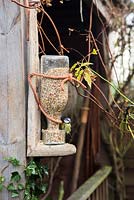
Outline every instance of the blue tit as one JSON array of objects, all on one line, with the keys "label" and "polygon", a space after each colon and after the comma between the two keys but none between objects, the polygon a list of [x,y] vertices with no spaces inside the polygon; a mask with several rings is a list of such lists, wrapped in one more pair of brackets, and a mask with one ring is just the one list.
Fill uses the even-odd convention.
[{"label": "blue tit", "polygon": [[69,118],[65,118],[63,121],[62,129],[64,129],[66,134],[70,134],[71,130],[71,119]]}]

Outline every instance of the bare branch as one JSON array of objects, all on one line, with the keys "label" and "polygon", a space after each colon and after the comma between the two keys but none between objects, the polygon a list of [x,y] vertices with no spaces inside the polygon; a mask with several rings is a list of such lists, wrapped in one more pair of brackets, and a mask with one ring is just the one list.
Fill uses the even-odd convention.
[{"label": "bare branch", "polygon": [[51,191],[54,177],[57,170],[59,166],[60,160],[61,162],[62,157],[58,157],[57,162],[56,160],[56,164],[54,168],[51,172],[50,181],[49,179],[49,184],[47,192],[41,199],[41,200],[45,200],[49,195]]}]

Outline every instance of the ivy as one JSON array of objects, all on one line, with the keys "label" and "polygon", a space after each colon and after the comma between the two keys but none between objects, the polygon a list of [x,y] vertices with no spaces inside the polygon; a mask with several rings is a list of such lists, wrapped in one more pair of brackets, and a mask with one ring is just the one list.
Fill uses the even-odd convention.
[{"label": "ivy", "polygon": [[[48,177],[48,167],[40,164],[39,162],[35,162],[34,160],[31,160],[28,164],[26,168],[25,169],[25,174],[27,178],[27,180],[25,190],[24,199],[27,200],[33,200],[31,199],[35,200],[39,198],[38,197],[42,194],[45,194],[47,190],[48,185],[44,180],[44,176]],[[37,183],[38,181],[38,185]]]},{"label": "ivy", "polygon": [[19,183],[17,189],[20,191],[25,189],[23,188],[25,188],[23,184]]},{"label": "ivy", "polygon": [[16,190],[16,189],[13,183],[9,183],[7,187],[8,192],[9,191],[13,191]]},{"label": "ivy", "polygon": [[[9,182],[7,186],[4,185],[5,179],[5,178],[2,174],[0,177],[0,191],[2,191],[4,187],[10,192],[12,198],[18,198],[20,197],[20,193],[24,192],[24,200],[39,200],[41,195],[46,193],[48,186],[48,185],[46,182],[47,178],[49,177],[48,168],[45,164],[45,166],[40,163],[41,162],[36,162],[33,160],[32,160],[26,165],[28,166],[24,166],[23,165],[24,169],[21,176],[21,174],[16,170],[11,173],[11,176]],[[20,161],[13,157],[8,157],[10,158],[4,158],[4,160],[8,161],[14,168],[22,166],[20,163]],[[26,179],[26,181],[25,185],[23,184],[22,183],[22,175],[25,175]],[[44,182],[44,177],[46,177],[45,181]]]},{"label": "ivy", "polygon": [[7,157],[9,158],[4,158],[4,160],[8,161],[10,163],[15,167],[20,166],[20,161],[13,157]]},{"label": "ivy", "polygon": [[4,187],[5,177],[4,176],[0,176],[0,190],[1,192]]},{"label": "ivy", "polygon": [[21,178],[21,176],[18,171],[15,171],[11,173],[10,182],[7,187],[7,190],[11,193],[11,197],[14,198],[19,197],[19,193],[23,190],[24,190],[25,186],[21,183],[20,184]]},{"label": "ivy", "polygon": [[19,192],[17,190],[13,190],[15,191],[12,191],[11,196],[13,198],[19,197]]},{"label": "ivy", "polygon": [[0,176],[0,184],[4,182],[5,181],[5,177],[4,176]]},{"label": "ivy", "polygon": [[11,179],[11,181],[15,182],[19,182],[21,179],[21,175],[16,171],[14,172],[12,172]]}]

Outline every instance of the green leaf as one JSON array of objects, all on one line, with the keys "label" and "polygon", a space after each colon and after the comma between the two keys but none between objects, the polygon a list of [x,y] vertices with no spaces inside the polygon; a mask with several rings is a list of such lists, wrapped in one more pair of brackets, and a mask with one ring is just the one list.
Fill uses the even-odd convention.
[{"label": "green leaf", "polygon": [[24,185],[22,184],[18,184],[18,190],[24,190]]},{"label": "green leaf", "polygon": [[20,161],[13,157],[8,157],[3,159],[9,162],[14,166],[17,167],[15,166],[20,166]]},{"label": "green leaf", "polygon": [[130,119],[133,119],[134,121],[134,114],[132,113],[129,114]]},{"label": "green leaf", "polygon": [[96,55],[97,55],[97,50],[94,48],[91,53],[91,54]]},{"label": "green leaf", "polygon": [[91,85],[92,81],[90,73],[86,70],[84,73],[84,78],[87,83],[91,89]]},{"label": "green leaf", "polygon": [[5,181],[5,177],[4,176],[0,176],[0,184],[4,182]]},{"label": "green leaf", "polygon": [[75,62],[77,63],[74,63],[70,69],[70,73],[71,72],[75,69],[78,64],[79,66],[79,62]]},{"label": "green leaf", "polygon": [[81,70],[80,71],[77,77],[77,80],[81,81],[82,75],[83,77],[84,70],[83,69]]},{"label": "green leaf", "polygon": [[46,193],[48,185],[49,184],[43,184],[38,188],[44,193]]},{"label": "green leaf", "polygon": [[31,196],[33,197],[29,200],[39,200],[39,198],[38,198],[34,195]]},{"label": "green leaf", "polygon": [[11,197],[14,198],[18,197],[19,196],[19,192],[16,190],[15,190],[11,192]]},{"label": "green leaf", "polygon": [[75,68],[75,74],[74,72],[75,77],[79,77],[78,76],[81,69],[81,67],[77,67],[79,68]]},{"label": "green leaf", "polygon": [[35,190],[36,184],[36,183],[31,181],[29,184],[30,189]]},{"label": "green leaf", "polygon": [[31,200],[31,198],[30,189],[27,187],[24,192],[24,199],[27,200]]},{"label": "green leaf", "polygon": [[25,193],[24,200],[39,200],[39,199],[36,195],[32,194],[32,195],[29,193]]},{"label": "green leaf", "polygon": [[8,192],[9,191],[13,191],[16,190],[16,189],[13,183],[10,183],[7,187]]},{"label": "green leaf", "polygon": [[19,182],[21,179],[21,177],[18,171],[14,171],[16,172],[12,172],[11,179],[10,180],[14,182]]},{"label": "green leaf", "polygon": [[30,161],[30,162],[27,166],[25,170],[26,174],[26,176],[37,175],[38,174],[37,171],[37,166],[35,162],[34,161]]},{"label": "green leaf", "polygon": [[0,190],[1,192],[4,187],[4,185],[2,184],[0,184]]},{"label": "green leaf", "polygon": [[43,165],[43,174],[44,172],[46,176],[49,176],[49,174],[48,170],[49,172],[48,167],[46,164],[44,167]]}]

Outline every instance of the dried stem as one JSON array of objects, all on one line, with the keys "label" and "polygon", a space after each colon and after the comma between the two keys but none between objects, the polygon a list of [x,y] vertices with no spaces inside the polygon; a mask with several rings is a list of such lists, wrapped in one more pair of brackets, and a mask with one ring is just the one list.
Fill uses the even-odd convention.
[{"label": "dried stem", "polygon": [[[45,200],[49,195],[51,191],[54,177],[57,170],[59,166],[60,160],[61,162],[62,157],[58,157],[56,164],[53,170],[51,170],[51,176],[50,174],[49,184],[47,192],[41,199],[41,200]],[[53,159],[53,158],[52,157],[52,159]]]},{"label": "dried stem", "polygon": [[108,106],[112,113],[112,114],[116,115],[115,114],[111,106],[106,97],[102,91],[95,83],[95,82],[92,83],[100,93],[106,102]]},{"label": "dried stem", "polygon": [[59,55],[61,55],[61,54],[53,44],[46,34],[42,27],[41,27],[39,23],[38,24],[38,30],[42,33],[43,33],[44,36],[50,44]]},{"label": "dried stem", "polygon": [[106,75],[108,75],[108,72],[104,62],[100,53],[96,42],[92,32],[90,32],[92,38],[96,49],[98,53],[100,60],[105,71]]},{"label": "dried stem", "polygon": [[37,2],[37,4],[35,1],[35,3],[28,6],[21,3],[16,0],[11,0],[11,2],[15,3],[20,6],[27,9],[35,9],[39,8],[41,4],[39,3],[41,2]]},{"label": "dried stem", "polygon": [[[124,92],[127,86],[128,86],[134,75],[134,69],[133,69],[131,74],[129,74],[125,83],[121,89],[122,92]],[[114,100],[117,102],[121,96],[120,93],[119,94],[117,90],[117,94],[115,96]],[[113,101],[111,105],[113,108],[114,103]]]},{"label": "dried stem", "polygon": [[58,31],[52,19],[44,9],[43,7],[39,9],[47,16],[47,17],[51,23],[54,29],[58,39],[59,43],[59,44],[61,55],[63,55],[63,50],[62,46],[63,46],[61,42],[60,36]]},{"label": "dried stem", "polygon": [[[40,28],[38,26],[38,30],[40,35],[42,45],[42,49],[44,53],[45,51],[45,47],[43,38],[42,33]],[[40,44],[40,46],[41,46],[41,45]]]},{"label": "dried stem", "polygon": [[60,124],[63,122],[60,120],[58,120],[50,116],[49,115],[44,109],[42,106],[37,93],[32,84],[32,79],[31,81],[32,77],[34,77],[35,76],[43,78],[56,79],[63,79],[63,81],[61,83],[61,90],[64,90],[64,84],[68,81],[72,82],[73,81],[77,82],[83,89],[86,89],[86,86],[75,78],[73,77],[71,73],[63,76],[59,76],[49,75],[37,73],[31,73],[33,74],[29,74],[28,77],[28,81],[30,86],[32,90],[36,101],[39,107],[42,112],[47,118],[53,122]]}]

